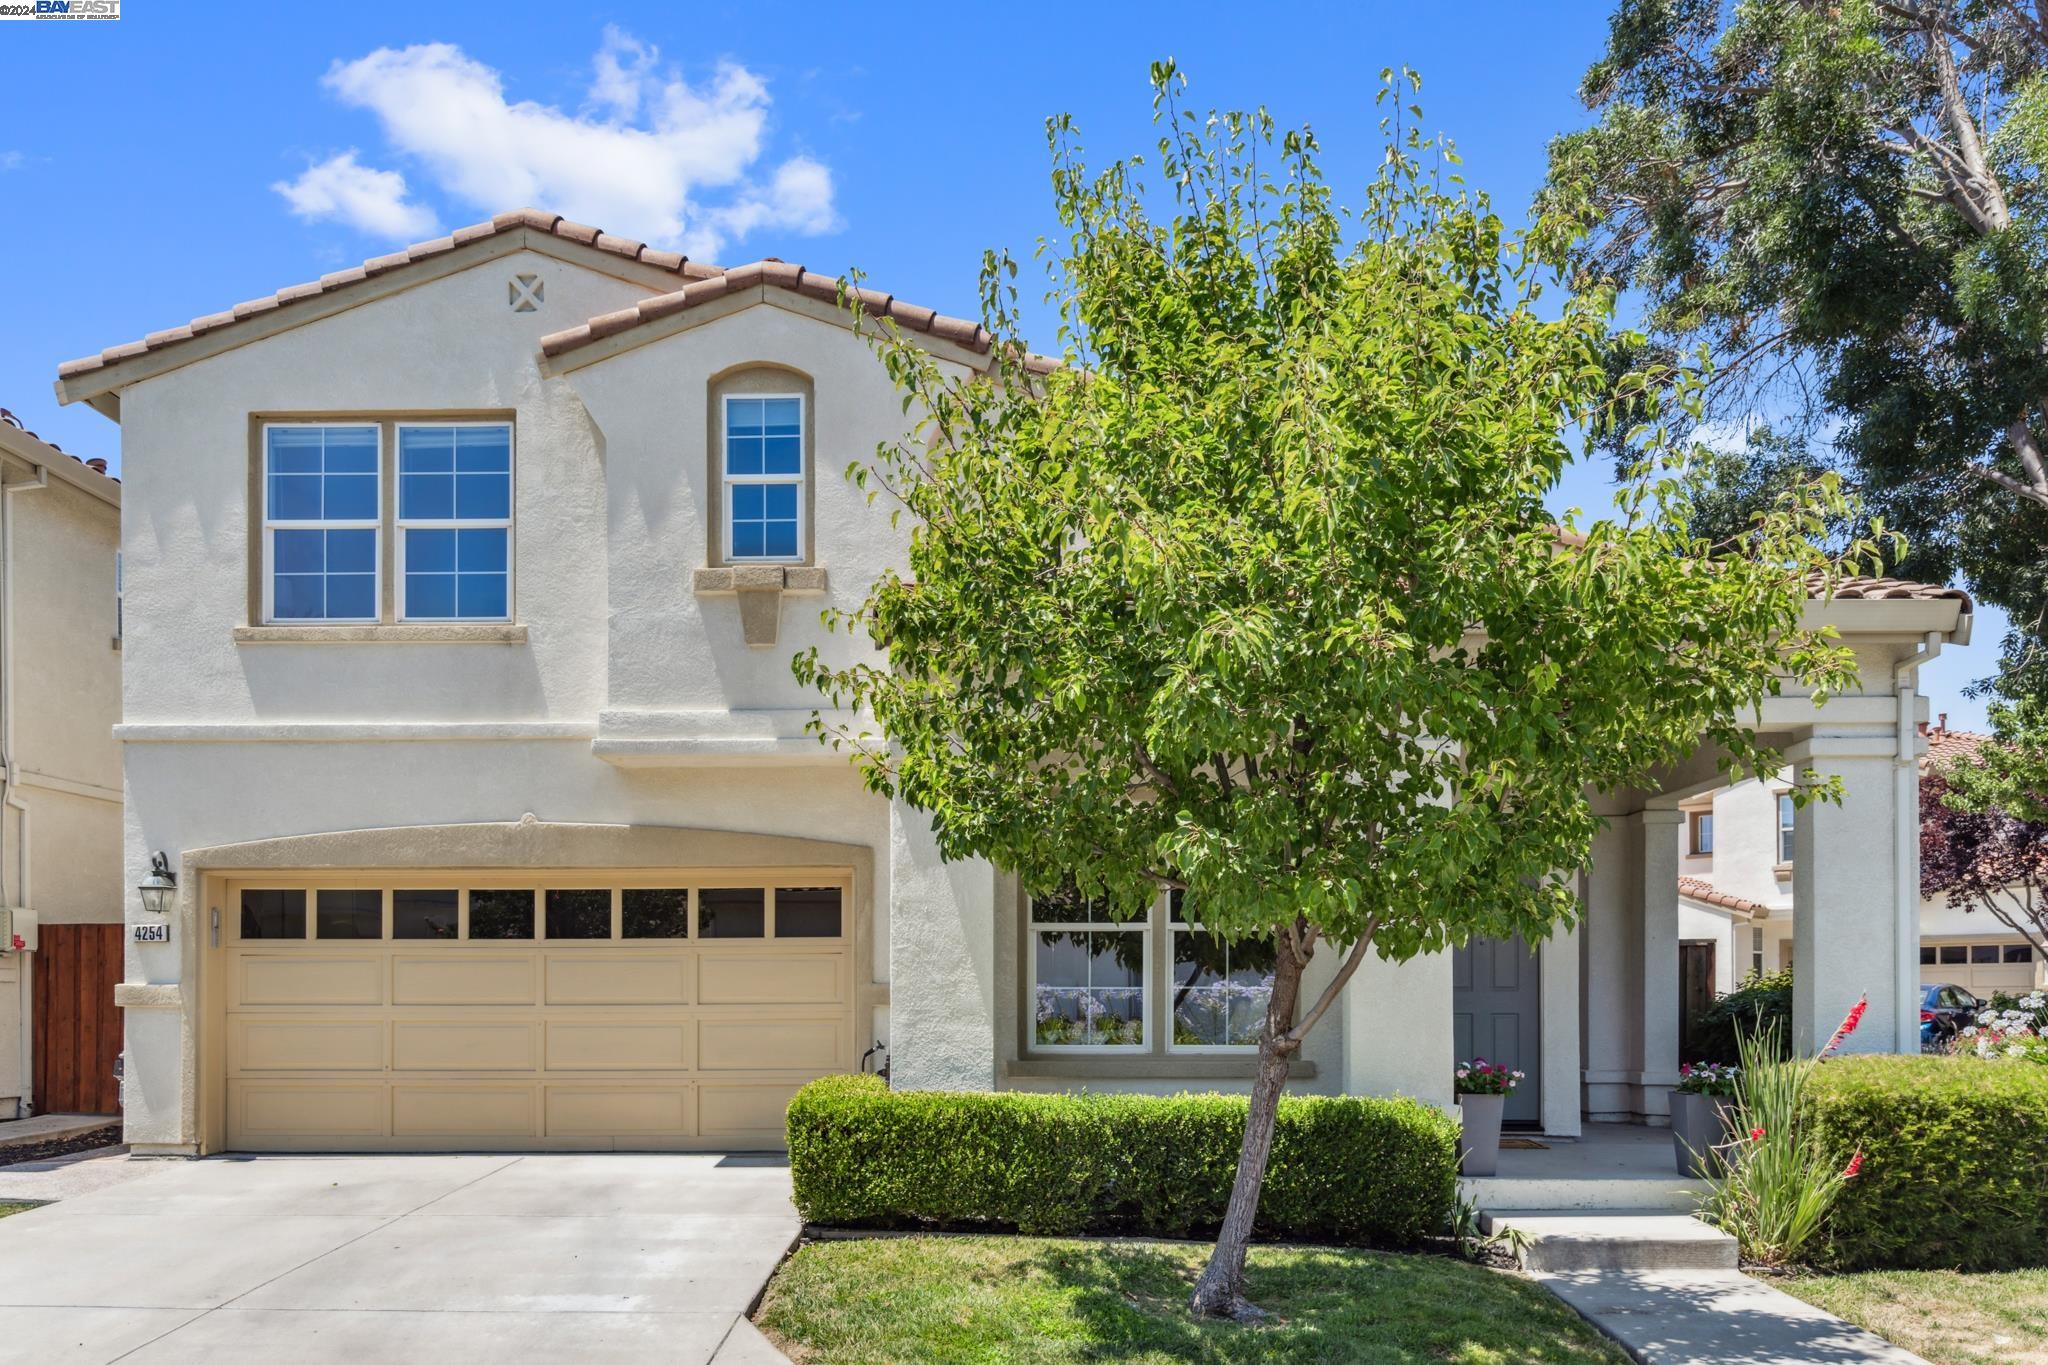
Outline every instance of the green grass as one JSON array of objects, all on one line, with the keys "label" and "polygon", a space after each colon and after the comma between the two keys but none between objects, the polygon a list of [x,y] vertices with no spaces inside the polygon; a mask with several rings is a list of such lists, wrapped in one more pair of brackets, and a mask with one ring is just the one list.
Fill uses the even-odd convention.
[{"label": "green grass", "polygon": [[1274,1316],[1259,1327],[1195,1321],[1186,1302],[1209,1248],[1203,1245],[1005,1237],[907,1237],[811,1243],[801,1247],[772,1280],[756,1320],[798,1362],[944,1361],[1461,1362],[1625,1362],[1627,1357],[1548,1293],[1524,1279],[1446,1258],[1324,1248],[1257,1247],[1249,1264],[1249,1296]]},{"label": "green grass", "polygon": [[2048,1362],[2048,1268],[1963,1274],[1951,1271],[1877,1271],[1813,1277],[1777,1282],[1788,1292],[1862,1326],[1939,1365],[1986,1365],[1993,1362]]},{"label": "green grass", "polygon": [[0,1218],[25,1211],[38,1205],[35,1204],[0,1202]]}]

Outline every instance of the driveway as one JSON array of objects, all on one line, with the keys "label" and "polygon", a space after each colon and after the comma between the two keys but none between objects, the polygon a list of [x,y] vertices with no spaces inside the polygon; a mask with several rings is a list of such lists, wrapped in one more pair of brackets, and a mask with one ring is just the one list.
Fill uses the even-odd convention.
[{"label": "driveway", "polygon": [[709,1360],[757,1359],[765,1344],[742,1318],[798,1233],[787,1168],[779,1156],[549,1154],[219,1158],[158,1164],[143,1177],[0,1220],[0,1359],[42,1362],[280,1362],[432,1361],[432,1365]]}]

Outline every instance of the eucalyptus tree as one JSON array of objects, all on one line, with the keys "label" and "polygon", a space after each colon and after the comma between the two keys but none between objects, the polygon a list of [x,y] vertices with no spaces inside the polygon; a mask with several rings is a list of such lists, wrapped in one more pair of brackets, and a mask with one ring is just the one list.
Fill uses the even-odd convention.
[{"label": "eucalyptus tree", "polygon": [[[1222,940],[1273,945],[1272,974],[1235,1186],[1194,1310],[1246,1318],[1244,1267],[1280,1096],[1294,1058],[1371,953],[1398,962],[1482,935],[1543,937],[1579,911],[1565,871],[1585,866],[1597,826],[1588,791],[1627,785],[1705,744],[1760,772],[1779,763],[1738,720],[1790,675],[1825,690],[1852,675],[1846,652],[1798,626],[1809,576],[1834,569],[1813,541],[1843,501],[1831,478],[1794,484],[1728,558],[1686,533],[1685,485],[1661,427],[1636,436],[1647,465],[1607,518],[1560,526],[1544,502],[1574,452],[1565,434],[1653,404],[1659,385],[1608,372],[1610,296],[1545,297],[1565,243],[1543,228],[1517,237],[1457,176],[1451,148],[1415,131],[1411,75],[1386,75],[1385,157],[1353,213],[1336,208],[1308,130],[1280,131],[1265,113],[1196,115],[1182,109],[1183,79],[1170,62],[1153,67],[1157,153],[1088,166],[1070,118],[1047,124],[1060,237],[1044,244],[1061,325],[1059,364],[1034,363],[1018,341],[1016,263],[991,253],[982,270],[985,321],[998,340],[986,375],[952,368],[843,295],[899,386],[912,430],[848,472],[910,525],[907,571],[881,575],[859,608],[827,618],[887,651],[840,667],[806,651],[794,671],[858,721],[812,725],[849,754],[870,787],[927,812],[945,856],[986,858],[1041,894],[1073,882],[1127,916],[1176,891]],[[1335,965],[1306,990],[1307,968],[1327,953]]]},{"label": "eucalyptus tree", "polygon": [[1588,278],[1639,291],[1650,347],[1667,352],[1705,344],[1716,354],[1709,413],[1724,420],[1763,416],[1781,431],[1836,447],[1867,500],[1912,539],[1915,574],[1966,573],[1982,596],[2010,610],[2022,633],[2008,651],[2019,657],[2040,640],[2048,608],[2048,75],[2048,9],[2016,0],[1618,0],[1607,51],[1585,74],[1580,93],[1598,122],[1554,140],[1539,210],[1571,215],[1588,229],[1573,262]]}]

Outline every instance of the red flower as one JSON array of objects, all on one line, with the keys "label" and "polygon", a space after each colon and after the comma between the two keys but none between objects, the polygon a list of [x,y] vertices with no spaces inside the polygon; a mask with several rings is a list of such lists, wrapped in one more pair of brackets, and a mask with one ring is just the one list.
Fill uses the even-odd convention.
[{"label": "red flower", "polygon": [[1822,1051],[1821,1056],[1832,1055],[1843,1041],[1855,1031],[1867,1010],[1867,994],[1859,997],[1858,1001],[1849,1011]]},{"label": "red flower", "polygon": [[1760,1141],[1765,1137],[1766,1131],[1763,1127],[1759,1126],[1751,1129],[1749,1135],[1750,1141]]},{"label": "red flower", "polygon": [[1854,1154],[1842,1174],[1844,1179],[1856,1178],[1862,1167],[1863,1157],[1859,1148]]}]

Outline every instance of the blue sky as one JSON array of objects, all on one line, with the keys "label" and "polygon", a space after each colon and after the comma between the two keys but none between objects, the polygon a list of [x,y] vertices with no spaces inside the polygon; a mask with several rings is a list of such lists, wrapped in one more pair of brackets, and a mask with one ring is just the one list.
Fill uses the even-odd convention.
[{"label": "blue sky", "polygon": [[[133,0],[119,23],[9,23],[0,33],[0,297],[0,403],[73,452],[119,460],[118,428],[81,406],[59,410],[50,390],[56,364],[527,202],[727,263],[774,255],[830,274],[857,267],[890,292],[945,311],[972,314],[981,250],[1004,245],[1022,255],[1051,230],[1043,119],[1071,111],[1098,157],[1151,149],[1146,66],[1170,54],[1190,77],[1197,106],[1269,106],[1281,122],[1314,126],[1337,190],[1365,182],[1378,142],[1372,97],[1382,66],[1406,64],[1422,72],[1427,122],[1457,140],[1470,179],[1516,216],[1541,181],[1547,139],[1585,120],[1574,89],[1604,40],[1609,4],[1098,5],[1087,10],[1016,11],[950,4],[690,5],[184,6]],[[1987,611],[1974,646],[1928,670],[1933,703],[1959,725],[1982,720],[1960,687],[1990,668],[2001,624]],[[1605,506],[1606,469],[1576,467],[1558,493],[1558,505]]]}]

